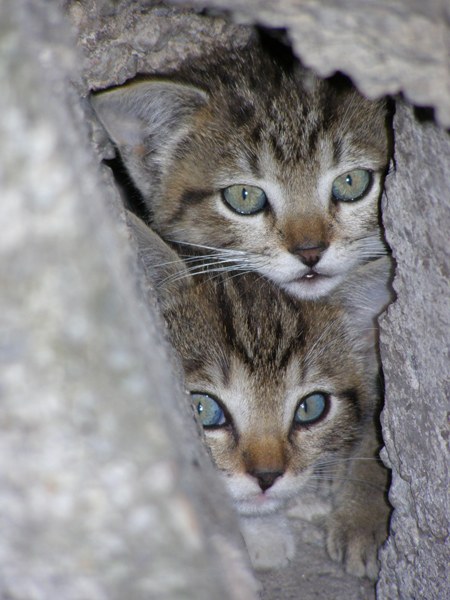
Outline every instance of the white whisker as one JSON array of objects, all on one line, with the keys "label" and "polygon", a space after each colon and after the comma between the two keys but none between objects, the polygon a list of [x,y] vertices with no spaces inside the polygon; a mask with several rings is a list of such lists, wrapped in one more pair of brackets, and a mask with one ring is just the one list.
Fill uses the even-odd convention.
[{"label": "white whisker", "polygon": [[374,484],[374,483],[364,479],[349,477],[345,477],[337,476],[331,473],[329,475],[325,473],[323,474],[314,474],[310,476],[310,481],[319,481],[340,482],[348,482],[360,484],[378,490],[385,490],[386,486]]},{"label": "white whisker", "polygon": [[[161,281],[159,285],[162,286],[170,284],[183,279],[200,275],[208,275],[209,280],[214,278],[210,275],[218,276],[219,274],[228,273],[232,273],[239,275],[252,272],[252,271],[242,266],[236,265],[230,266],[226,265],[222,267],[217,267],[211,268],[207,265],[196,265],[186,271],[178,272],[167,277]],[[219,262],[215,264],[222,264]]]}]

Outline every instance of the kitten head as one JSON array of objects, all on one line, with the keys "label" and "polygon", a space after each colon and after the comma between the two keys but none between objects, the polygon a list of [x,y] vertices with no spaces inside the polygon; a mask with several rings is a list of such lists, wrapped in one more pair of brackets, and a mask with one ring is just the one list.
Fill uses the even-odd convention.
[{"label": "kitten head", "polygon": [[207,253],[214,269],[223,270],[229,267],[259,272],[293,295],[302,298],[316,298],[328,294],[355,266],[386,253],[379,225],[379,200],[383,177],[388,162],[387,109],[384,101],[368,101],[343,80],[321,80],[295,62],[283,62],[254,44],[240,51],[217,50],[198,64],[186,64],[172,77],[146,79],[94,95],[92,99],[94,109],[115,143],[132,178],[146,201],[154,228],[166,239],[182,243],[185,250]]},{"label": "kitten head", "polygon": [[[164,244],[155,233],[144,227],[131,217],[139,232],[139,243],[144,260],[149,266],[157,255],[161,265],[149,267],[159,288],[159,296],[172,341],[182,361],[186,383],[196,413],[204,427],[206,443],[241,514],[264,514],[276,510],[291,498],[314,486],[323,468],[328,474],[338,460],[348,458],[359,443],[367,426],[372,423],[377,397],[376,377],[378,368],[375,346],[374,319],[389,299],[386,285],[389,266],[383,258],[368,264],[347,281],[348,289],[325,301],[295,301],[265,280],[254,274],[237,275],[223,274],[192,277],[184,264],[168,246],[163,257]],[[374,288],[385,290],[374,295]]]}]

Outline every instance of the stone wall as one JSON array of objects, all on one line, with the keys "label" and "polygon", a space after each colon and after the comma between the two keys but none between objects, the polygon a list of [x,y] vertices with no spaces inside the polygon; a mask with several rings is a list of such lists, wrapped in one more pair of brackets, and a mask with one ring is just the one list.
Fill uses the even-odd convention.
[{"label": "stone wall", "polygon": [[[250,599],[256,595],[233,514],[204,452],[176,379],[176,370],[154,305],[135,261],[133,248],[125,230],[120,203],[109,172],[100,169],[90,141],[89,112],[82,99],[90,90],[120,83],[140,72],[170,71],[185,55],[204,52],[213,37],[229,44],[243,44],[249,31],[226,18],[231,15],[241,23],[284,28],[301,60],[324,76],[340,68],[369,96],[403,92],[394,121],[396,170],[389,177],[383,206],[386,234],[397,262],[395,286],[398,298],[382,322],[382,353],[386,382],[386,401],[383,416],[385,459],[392,469],[391,501],[394,507],[391,538],[381,554],[382,569],[376,595],[381,599],[445,598],[448,561],[449,369],[448,365],[450,185],[449,163],[450,87],[447,52],[449,9],[444,1],[392,0],[364,3],[359,0],[283,0],[276,3],[257,0],[190,0],[196,11],[144,0],[68,0],[50,5],[43,0],[4,0],[0,7],[0,177],[3,223],[0,244],[1,310],[0,315],[1,476],[0,597],[5,599],[146,598]],[[407,102],[434,108],[435,113],[416,111]],[[98,143],[99,155],[110,156],[110,147]],[[208,5],[210,17],[199,10]]]}]

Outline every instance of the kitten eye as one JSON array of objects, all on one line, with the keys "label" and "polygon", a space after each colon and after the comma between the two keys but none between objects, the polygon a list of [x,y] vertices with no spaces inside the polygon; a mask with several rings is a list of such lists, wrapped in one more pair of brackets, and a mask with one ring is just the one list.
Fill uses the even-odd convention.
[{"label": "kitten eye", "polygon": [[335,200],[347,202],[355,201],[361,199],[370,189],[372,181],[372,175],[371,171],[364,169],[356,169],[341,175],[335,179],[332,185],[332,195]]},{"label": "kitten eye", "polygon": [[227,424],[228,420],[225,415],[224,411],[216,400],[207,394],[203,393],[192,392],[191,397],[193,401],[195,411],[203,427],[206,428],[219,427]]},{"label": "kitten eye", "polygon": [[267,200],[266,194],[262,189],[255,186],[233,185],[222,190],[223,201],[234,211],[243,215],[250,215],[261,211],[266,206]]},{"label": "kitten eye", "polygon": [[294,423],[298,425],[307,425],[315,423],[326,414],[329,404],[329,400],[327,395],[320,392],[315,392],[302,399],[296,411],[294,418]]}]

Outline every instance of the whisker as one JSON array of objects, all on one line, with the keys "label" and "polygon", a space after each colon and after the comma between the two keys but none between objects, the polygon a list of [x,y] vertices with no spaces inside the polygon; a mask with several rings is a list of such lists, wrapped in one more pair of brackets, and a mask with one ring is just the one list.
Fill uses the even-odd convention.
[{"label": "whisker", "polygon": [[330,459],[325,462],[320,462],[317,466],[320,468],[324,466],[335,465],[339,465],[346,462],[367,461],[371,461],[380,462],[380,459],[374,456],[375,457],[356,457],[336,458]]},{"label": "whisker", "polygon": [[347,477],[339,477],[332,474],[329,475],[325,474],[314,474],[309,477],[310,481],[326,481],[331,483],[337,481],[357,483],[377,490],[381,490],[385,491],[386,487],[375,484],[369,481],[357,478]]},{"label": "whisker", "polygon": [[209,266],[219,264],[231,264],[229,265],[237,264],[235,265],[244,264],[251,264],[250,260],[246,258],[237,260],[236,258],[230,258],[226,257],[224,258],[219,255],[213,255],[209,257],[192,257],[183,259],[185,263],[192,264],[204,264],[205,266]]},{"label": "whisker", "polygon": [[182,246],[186,246],[190,247],[203,249],[226,253],[232,253],[237,255],[248,254],[247,250],[233,249],[229,249],[222,247],[218,247],[202,244],[177,240],[173,239],[168,239],[169,242]]},{"label": "whisker", "polygon": [[228,272],[234,273],[238,270],[240,275],[244,273],[248,273],[253,271],[238,265],[232,267],[228,266],[209,268],[205,265],[200,265],[192,267],[185,272],[178,272],[169,276],[162,280],[159,285],[162,286],[190,277],[194,277],[198,275],[205,275],[220,274]]},{"label": "whisker", "polygon": [[219,255],[226,257],[235,257],[241,261],[243,256],[253,260],[259,260],[263,259],[267,261],[268,257],[264,254],[252,251],[252,252],[245,249],[220,247],[192,242],[181,241],[174,239],[168,239],[168,241],[177,245],[189,247],[204,250],[209,250]]}]

